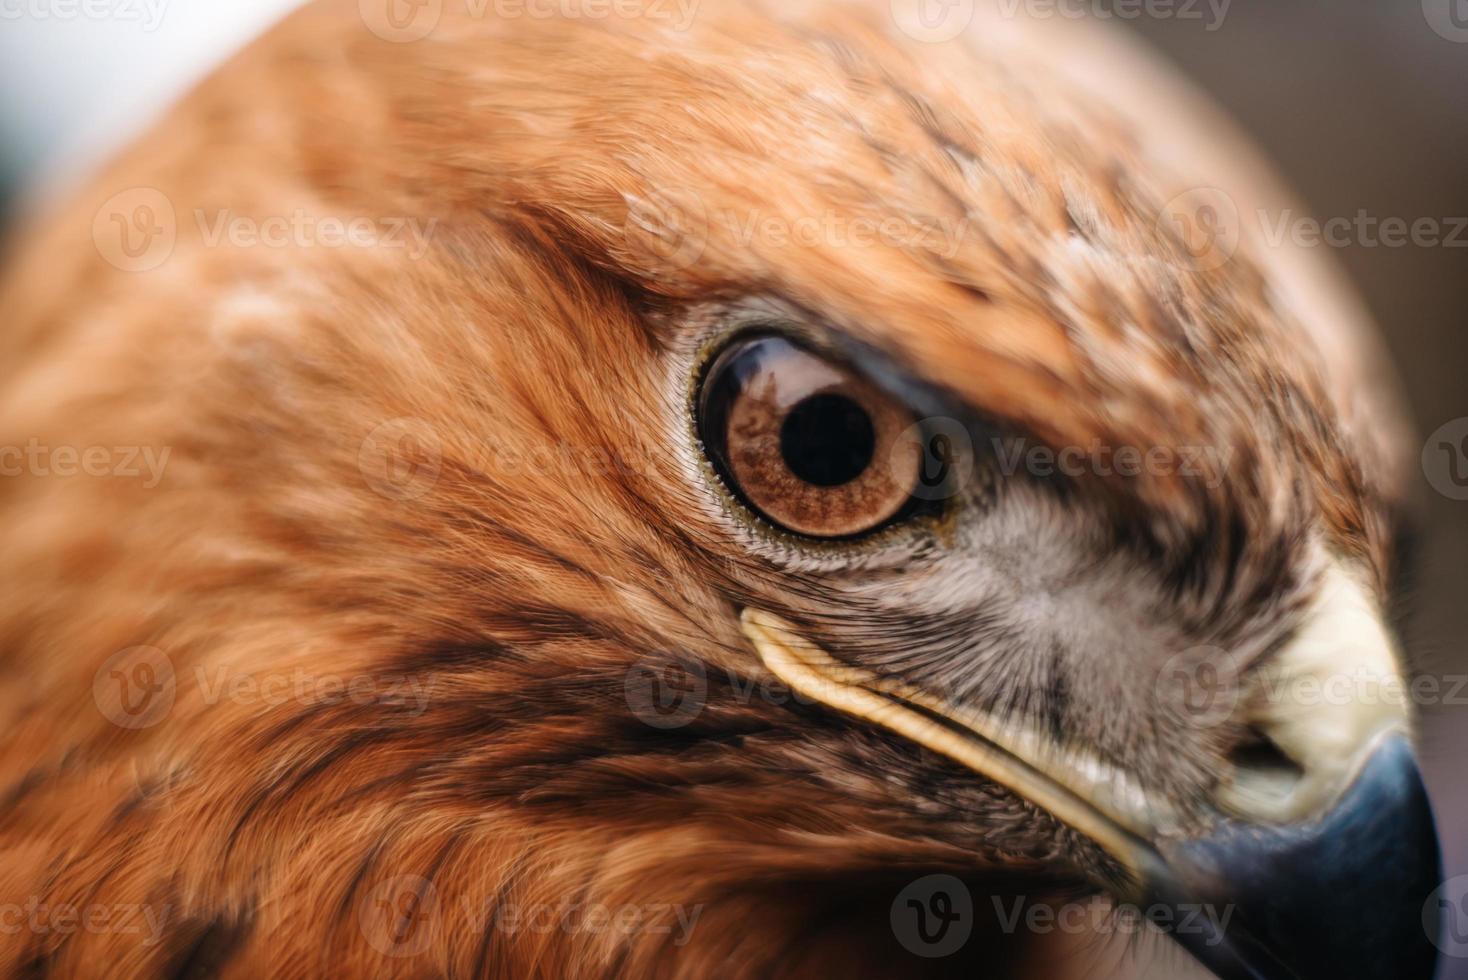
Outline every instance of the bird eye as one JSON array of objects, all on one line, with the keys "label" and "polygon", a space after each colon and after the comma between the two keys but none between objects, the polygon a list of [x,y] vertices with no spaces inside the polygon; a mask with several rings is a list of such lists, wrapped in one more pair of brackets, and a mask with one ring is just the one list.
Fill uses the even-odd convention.
[{"label": "bird eye", "polygon": [[700,436],[723,480],[759,515],[789,531],[817,538],[850,537],[878,529],[900,515],[912,500],[921,461],[921,443],[903,436],[916,421],[906,408],[851,370],[777,335],[739,339],[715,359],[704,377],[699,403]]}]

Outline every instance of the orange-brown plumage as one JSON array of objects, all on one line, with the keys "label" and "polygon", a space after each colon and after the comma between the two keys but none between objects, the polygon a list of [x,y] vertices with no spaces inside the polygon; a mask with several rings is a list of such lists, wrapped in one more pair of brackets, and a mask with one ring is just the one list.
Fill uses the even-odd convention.
[{"label": "orange-brown plumage", "polygon": [[[0,973],[156,975],[182,966],[232,976],[798,976],[916,969],[884,929],[892,884],[931,870],[1065,889],[1113,868],[1100,850],[1029,803],[885,736],[805,705],[742,693],[769,681],[739,630],[738,610],[756,599],[832,639],[833,595],[817,566],[793,571],[750,552],[694,475],[687,385],[700,327],[751,301],[834,328],[985,416],[1049,445],[1226,446],[1233,462],[1216,486],[1178,476],[1079,481],[1076,506],[1134,537],[1176,591],[1157,631],[1251,649],[1287,632],[1309,588],[1303,528],[1314,520],[1384,588],[1399,474],[1383,449],[1395,420],[1369,411],[1350,326],[1312,341],[1276,266],[1250,251],[1201,271],[1161,215],[1194,177],[1157,160],[1150,135],[1003,45],[964,50],[901,40],[885,7],[704,5],[686,33],[652,18],[495,20],[449,9],[428,40],[394,45],[368,32],[351,3],[320,2],[302,11],[226,67],[22,245],[0,295],[0,444],[168,447],[163,480],[12,478],[0,483],[6,542],[0,576],[0,900],[166,907],[163,935],[29,933],[0,951]],[[409,218],[426,231],[421,256],[401,248],[209,246],[195,213],[284,216],[299,208],[318,216]],[[119,271],[92,242],[94,213],[111,195],[136,186],[157,189],[177,211],[178,245],[156,270]],[[1184,801],[1205,791],[1212,751],[1239,735],[1226,727],[1195,748],[1126,723],[1080,723],[1105,755],[1141,759]],[[495,914],[569,902],[664,909],[661,930],[509,931]],[[141,646],[166,657],[172,702],[158,722],[131,730],[109,719],[109,666],[131,671]],[[693,663],[705,706],[685,728],[649,726],[630,667]],[[744,221],[826,215],[921,232],[861,245],[740,236]],[[379,901],[419,878],[432,883],[429,909],[405,956]],[[305,696],[219,695],[224,680],[371,678],[365,699],[313,683]],[[672,908],[698,913],[686,944]],[[1000,953],[971,947],[969,969]]]}]

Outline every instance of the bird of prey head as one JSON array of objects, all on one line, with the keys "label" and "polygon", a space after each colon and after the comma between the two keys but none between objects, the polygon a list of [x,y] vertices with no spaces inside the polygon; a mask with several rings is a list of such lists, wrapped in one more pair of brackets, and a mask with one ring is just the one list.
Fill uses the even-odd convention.
[{"label": "bird of prey head", "polygon": [[[992,975],[1110,970],[1009,911],[1085,900],[1173,912],[1172,937],[1221,977],[1428,976],[1432,956],[1420,909],[1437,876],[1436,846],[1400,696],[1405,671],[1387,624],[1405,471],[1394,398],[1355,300],[1313,253],[1261,243],[1250,216],[1280,200],[1226,126],[1132,48],[1083,26],[978,3],[965,35],[945,41],[903,4],[631,2],[571,8],[341,2],[312,3],[215,75],[81,194],[17,243],[0,295],[3,562],[0,566],[0,902],[25,911],[0,954],[5,975],[593,977]],[[941,957],[904,932],[908,914],[973,917],[967,940]],[[910,890],[936,874],[959,886],[938,896]]]}]

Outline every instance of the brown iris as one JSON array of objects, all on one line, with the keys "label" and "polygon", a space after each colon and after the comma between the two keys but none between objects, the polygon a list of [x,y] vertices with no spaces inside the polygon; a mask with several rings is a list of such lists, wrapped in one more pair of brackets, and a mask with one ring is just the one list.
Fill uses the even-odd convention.
[{"label": "brown iris", "polygon": [[705,378],[700,401],[702,437],[723,477],[758,514],[787,530],[812,537],[851,537],[879,528],[899,515],[911,500],[920,465],[920,442],[902,438],[915,421],[902,405],[850,369],[779,336],[760,336],[737,341],[715,359]]}]

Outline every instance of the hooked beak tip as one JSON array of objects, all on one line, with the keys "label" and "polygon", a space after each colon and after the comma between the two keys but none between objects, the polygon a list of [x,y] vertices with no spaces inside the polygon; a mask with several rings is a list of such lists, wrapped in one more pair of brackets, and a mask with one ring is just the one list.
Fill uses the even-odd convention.
[{"label": "hooked beak tip", "polygon": [[1426,792],[1407,738],[1394,733],[1380,740],[1351,786],[1330,811],[1306,824],[1276,827],[1228,823],[1205,838],[1160,849],[1164,864],[1155,869],[1150,891],[1164,904],[1180,906],[1205,902],[1234,908],[1226,926],[1213,932],[1177,936],[1180,943],[1224,980],[1311,980],[1349,976],[1359,978],[1432,978],[1438,954],[1437,910],[1423,905],[1442,880],[1438,841]]}]

